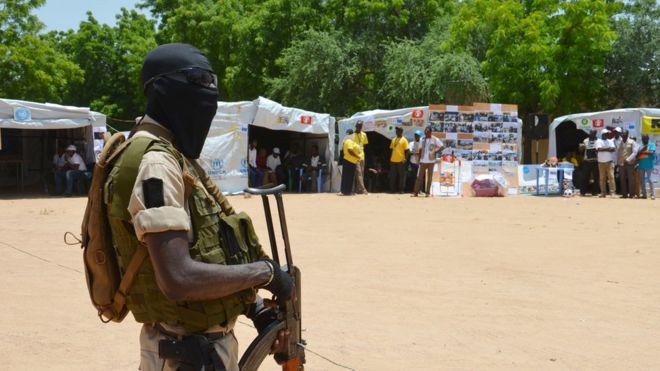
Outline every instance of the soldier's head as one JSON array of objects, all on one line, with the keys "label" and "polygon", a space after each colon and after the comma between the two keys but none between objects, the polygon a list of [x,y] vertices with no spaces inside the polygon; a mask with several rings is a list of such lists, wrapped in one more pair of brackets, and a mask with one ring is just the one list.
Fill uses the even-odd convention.
[{"label": "soldier's head", "polygon": [[175,144],[187,158],[198,159],[217,108],[218,93],[217,78],[209,62],[202,52],[193,46],[186,44],[175,43],[161,45],[150,51],[146,57],[142,69],[141,76],[144,92],[147,97],[147,104],[146,113],[173,133]]}]

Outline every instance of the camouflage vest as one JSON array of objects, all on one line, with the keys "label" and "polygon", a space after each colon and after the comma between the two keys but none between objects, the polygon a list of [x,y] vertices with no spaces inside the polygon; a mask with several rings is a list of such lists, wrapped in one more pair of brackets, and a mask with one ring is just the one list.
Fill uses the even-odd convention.
[{"label": "camouflage vest", "polygon": [[[197,261],[213,264],[243,264],[258,260],[263,254],[249,217],[244,213],[225,215],[213,197],[211,197],[199,180],[200,176],[190,161],[184,157],[171,144],[164,140],[145,137],[132,138],[129,145],[114,163],[104,187],[104,198],[108,212],[108,219],[112,233],[112,240],[122,276],[139,243],[131,223],[131,217],[127,208],[142,157],[146,152],[157,151],[167,152],[177,159],[183,170],[183,176],[186,187],[185,191],[190,211],[194,239],[189,251],[191,258]],[[128,309],[132,312],[137,322],[145,323],[162,322],[175,326],[183,326],[188,333],[202,332],[214,325],[225,325],[246,311],[248,304],[254,302],[256,293],[252,288],[219,299],[203,301],[187,301],[175,302],[168,299],[158,287],[150,259],[145,259],[137,274],[126,300]]]}]

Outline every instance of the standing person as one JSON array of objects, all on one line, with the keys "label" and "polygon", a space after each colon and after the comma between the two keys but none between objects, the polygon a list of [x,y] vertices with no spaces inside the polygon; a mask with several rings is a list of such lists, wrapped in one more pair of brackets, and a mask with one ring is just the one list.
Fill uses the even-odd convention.
[{"label": "standing person", "polygon": [[257,167],[257,145],[258,143],[256,139],[254,139],[249,143],[248,160],[248,165],[249,185],[252,187],[256,187],[261,186],[263,174]]},{"label": "standing person", "polygon": [[427,126],[424,131],[424,137],[421,142],[421,153],[419,170],[413,192],[413,196],[417,197],[419,193],[421,184],[426,175],[426,186],[424,189],[425,196],[429,198],[431,188],[432,180],[437,154],[441,152],[444,147],[442,142],[436,137],[432,135],[432,131],[430,126]]},{"label": "standing person", "polygon": [[362,131],[363,127],[363,120],[358,120],[355,126],[355,131],[353,135],[353,142],[359,146],[360,154],[360,159],[356,165],[355,178],[355,193],[360,194],[368,194],[364,184],[365,151],[365,147],[368,143],[368,138],[366,133]]},{"label": "standing person", "polygon": [[621,142],[617,150],[617,164],[619,167],[621,190],[622,198],[633,198],[635,193],[634,189],[635,167],[636,162],[634,154],[637,149],[637,144],[629,136],[629,130],[623,130],[621,137]]},{"label": "standing person", "polygon": [[66,184],[65,196],[68,197],[72,196],[73,192],[73,186],[74,182],[80,183],[85,177],[84,172],[88,170],[82,157],[77,152],[75,145],[69,145],[66,149],[64,157],[65,161],[61,171],[56,173],[56,193],[60,193],[62,188],[62,184],[65,180]]},{"label": "standing person", "polygon": [[393,193],[403,193],[405,184],[405,161],[409,151],[409,144],[407,140],[403,135],[403,127],[395,127],[396,136],[392,140],[389,147],[391,151],[389,176],[390,184],[390,191]]},{"label": "standing person", "polygon": [[607,196],[607,186],[609,186],[609,192],[613,198],[615,194],[614,165],[616,147],[613,139],[609,139],[609,130],[603,129],[601,132],[601,139],[597,140],[596,145],[599,173],[600,197],[603,198]]},{"label": "standing person", "polygon": [[622,136],[623,129],[620,127],[615,127],[610,133],[609,138],[613,139],[615,147],[614,158],[613,160],[614,164],[614,171],[615,179],[616,193],[622,193],[622,180],[621,176],[622,166],[619,165],[618,156],[619,151],[623,141]]},{"label": "standing person", "polygon": [[412,179],[412,186],[416,180],[418,172],[421,146],[420,140],[422,133],[420,130],[416,130],[414,134],[414,139],[412,143],[410,143],[409,154],[408,160],[410,168],[409,172],[411,175],[410,179]]},{"label": "standing person", "polygon": [[654,187],[651,177],[653,170],[653,166],[655,158],[656,148],[656,144],[649,141],[649,136],[646,134],[642,134],[642,144],[638,151],[637,157],[638,161],[638,167],[640,175],[640,179],[642,194],[642,198],[646,199],[647,197],[646,182],[649,186],[650,199],[655,200]]},{"label": "standing person", "polygon": [[356,165],[359,161],[360,157],[360,147],[353,140],[352,134],[354,130],[348,129],[343,144],[343,161],[342,168],[341,191],[341,195],[347,196],[349,195],[353,195],[354,180],[356,169]]},{"label": "standing person", "polygon": [[598,153],[596,149],[597,135],[597,131],[592,129],[589,133],[589,137],[585,138],[582,144],[580,144],[580,148],[584,153],[584,159],[582,164],[583,172],[581,177],[580,192],[581,196],[585,196],[590,185],[593,181],[593,187],[591,190],[593,196],[598,195],[598,182],[599,178],[598,159]]},{"label": "standing person", "polygon": [[66,174],[65,163],[66,165],[65,148],[60,145],[57,150],[53,157],[52,162],[52,172],[53,178],[55,185],[55,194],[60,195],[63,191],[63,184],[66,178]]},{"label": "standing person", "polygon": [[[205,369],[238,371],[238,346],[233,329],[238,317],[260,302],[256,294],[256,288],[264,288],[280,299],[291,299],[294,288],[291,278],[281,270],[277,263],[267,258],[259,246],[248,241],[248,254],[243,255],[232,253],[237,247],[221,236],[223,232],[230,233],[220,219],[233,217],[250,224],[249,219],[238,214],[229,214],[231,207],[197,161],[199,157],[216,111],[218,98],[217,79],[210,64],[201,51],[188,44],[164,44],[150,51],[143,64],[141,78],[147,102],[146,112],[126,147],[113,164],[106,183],[107,214],[113,241],[122,241],[115,245],[120,271],[124,272],[136,251],[146,247],[148,255],[136,273],[137,278],[127,294],[127,305],[137,322],[143,323],[140,338],[140,371],[179,370],[188,366],[178,359],[194,358],[204,362]],[[168,356],[160,346],[163,340],[177,357]]]}]

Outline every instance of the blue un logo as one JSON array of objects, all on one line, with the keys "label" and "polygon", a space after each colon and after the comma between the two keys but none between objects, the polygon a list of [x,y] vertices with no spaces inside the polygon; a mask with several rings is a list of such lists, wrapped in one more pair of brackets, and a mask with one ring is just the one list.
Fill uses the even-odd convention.
[{"label": "blue un logo", "polygon": [[211,167],[215,169],[220,169],[224,167],[224,161],[222,160],[212,160],[211,163]]}]

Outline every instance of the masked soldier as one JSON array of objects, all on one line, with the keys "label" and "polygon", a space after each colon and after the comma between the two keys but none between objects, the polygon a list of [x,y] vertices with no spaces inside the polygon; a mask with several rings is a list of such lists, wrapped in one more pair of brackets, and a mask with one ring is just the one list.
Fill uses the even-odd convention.
[{"label": "masked soldier", "polygon": [[185,44],[166,44],[153,49],[144,60],[141,77],[147,101],[146,112],[110,171],[104,193],[112,236],[121,272],[125,272],[129,261],[138,248],[146,248],[149,254],[140,267],[126,300],[127,306],[137,321],[143,324],[140,337],[141,357],[140,370],[188,370],[203,365],[205,370],[238,370],[237,342],[232,331],[238,315],[248,313],[260,299],[256,296],[256,288],[265,288],[280,300],[290,299],[293,294],[292,279],[280,269],[279,265],[266,257],[257,240],[250,220],[244,213],[236,214],[197,162],[216,111],[218,94],[217,79],[207,58],[195,47]]}]

